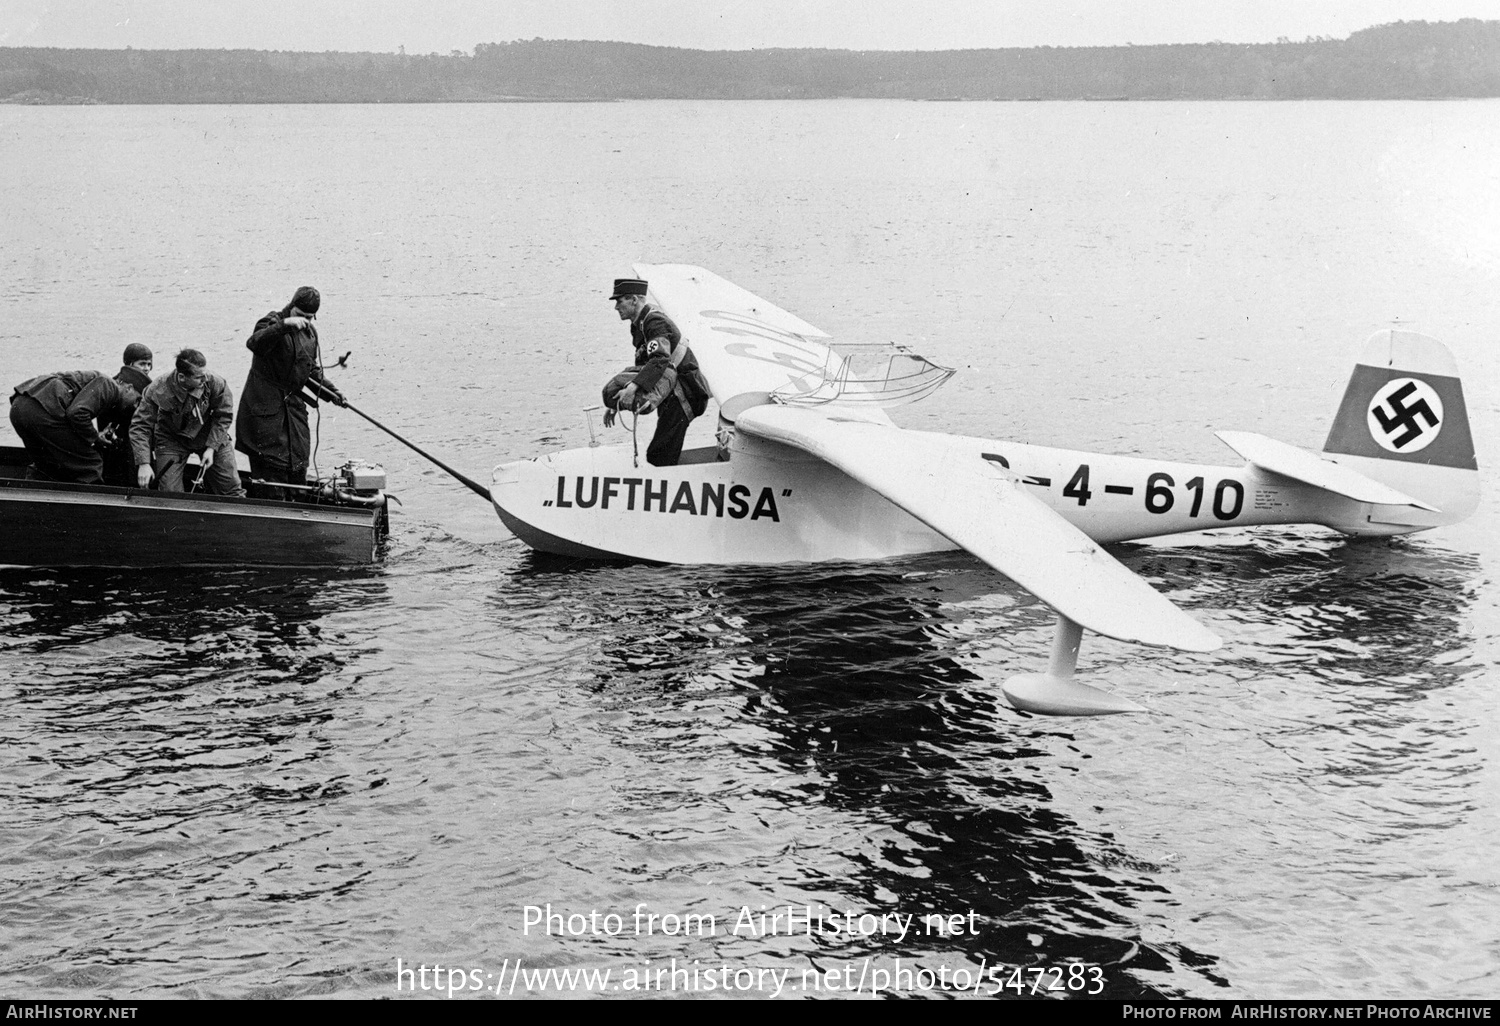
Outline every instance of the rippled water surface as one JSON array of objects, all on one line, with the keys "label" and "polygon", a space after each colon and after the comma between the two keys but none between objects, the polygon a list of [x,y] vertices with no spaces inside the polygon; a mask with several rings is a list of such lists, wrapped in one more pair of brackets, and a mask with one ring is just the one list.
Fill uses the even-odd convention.
[{"label": "rippled water surface", "polygon": [[[1028,717],[1007,707],[998,683],[1046,663],[1052,616],[1004,577],[960,554],[867,565],[701,568],[595,565],[530,554],[472,494],[348,413],[323,411],[319,462],[354,454],[383,461],[402,504],[382,563],[344,572],[0,570],[0,991],[31,997],[396,997],[398,968],[443,966],[441,985],[509,993],[512,968],[609,971],[691,991],[713,969],[791,971],[781,996],[820,992],[899,965],[990,992],[1018,968],[1093,966],[1107,996],[1493,998],[1500,978],[1500,780],[1495,758],[1500,616],[1494,498],[1467,524],[1394,542],[1353,543],[1317,529],[1236,530],[1116,549],[1123,561],[1227,639],[1219,653],[1187,656],[1087,637],[1079,669],[1151,710],[1092,722]],[[581,410],[629,353],[605,289],[635,261],[703,263],[848,341],[907,341],[962,373],[931,402],[895,413],[904,425],[1087,449],[1231,463],[1212,430],[1251,429],[1317,449],[1363,338],[1396,322],[1448,341],[1462,369],[1483,467],[1495,454],[1500,304],[1500,146],[1493,104],[949,104],[810,102],[319,107],[0,108],[0,353],[10,381],[75,365],[112,369],[125,342],[198,347],[238,389],[253,321],[306,281],[321,287],[324,347],[353,354],[337,380],[360,406],[480,478],[498,461],[589,441]],[[787,905],[869,925],[868,931],[756,929]],[[871,915],[952,915],[962,930],[879,932]],[[548,909],[560,916],[619,915],[620,930],[527,925]],[[689,915],[716,928],[672,933]]]}]

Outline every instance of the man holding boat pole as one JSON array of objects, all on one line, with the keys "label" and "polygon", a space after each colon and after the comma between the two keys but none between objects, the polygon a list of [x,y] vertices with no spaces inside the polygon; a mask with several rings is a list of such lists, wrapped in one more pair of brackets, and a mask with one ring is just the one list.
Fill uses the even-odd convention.
[{"label": "man holding boat pole", "polygon": [[322,301],[319,292],[311,286],[301,286],[282,310],[269,312],[258,321],[245,346],[254,354],[236,418],[236,448],[248,455],[252,480],[269,483],[251,485],[252,498],[292,499],[291,491],[273,483],[304,486],[312,447],[304,386],[316,397],[344,406],[348,405],[342,394],[324,379],[315,320]]}]

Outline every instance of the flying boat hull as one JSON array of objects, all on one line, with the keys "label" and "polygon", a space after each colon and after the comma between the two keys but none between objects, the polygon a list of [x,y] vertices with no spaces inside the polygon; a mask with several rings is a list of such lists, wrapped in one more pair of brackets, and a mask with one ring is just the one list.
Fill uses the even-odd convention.
[{"label": "flying boat hull", "polygon": [[[748,435],[737,435],[728,461],[713,459],[713,449],[689,453],[697,461],[663,469],[634,461],[630,448],[605,447],[571,450],[502,465],[496,469],[490,492],[499,516],[513,533],[537,550],[563,555],[687,564],[740,563],[752,564],[887,559],[960,547],[868,485],[796,448]],[[1461,518],[1463,510],[1429,511],[1392,503],[1361,502],[1253,465],[1230,467],[1116,456],[963,437],[935,436],[949,461],[998,469],[995,485],[1013,475],[1034,496],[1090,538],[1104,544],[1219,528],[1314,522],[1354,535],[1395,535],[1429,528]]]},{"label": "flying boat hull", "polygon": [[637,466],[630,448],[605,447],[571,450],[501,465],[495,471],[490,491],[498,514],[509,530],[534,549],[560,555],[687,564],[757,564],[882,559],[959,547],[860,482],[795,449],[756,439],[735,453],[730,461],[717,461],[713,449],[685,454],[696,461],[668,467]]}]

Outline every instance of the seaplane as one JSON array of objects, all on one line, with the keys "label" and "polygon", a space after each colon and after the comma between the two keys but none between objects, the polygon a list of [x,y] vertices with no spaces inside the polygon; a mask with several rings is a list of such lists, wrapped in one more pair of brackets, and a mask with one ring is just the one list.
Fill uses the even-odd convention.
[{"label": "seaplane", "polygon": [[685,451],[678,466],[652,467],[629,445],[598,444],[504,463],[495,468],[488,494],[503,524],[524,543],[543,552],[583,558],[677,564],[753,564],[886,559],[964,548],[1051,607],[1057,619],[1048,668],[1005,680],[1001,690],[1014,707],[1034,714],[1099,715],[1143,710],[1136,702],[1074,679],[1084,630],[1127,642],[1204,654],[1220,647],[1221,639],[1110,555],[1103,545],[1226,527],[1315,523],[1352,536],[1395,536],[1455,523],[1472,514],[1479,499],[1479,473],[1459,375],[1450,351],[1434,338],[1404,330],[1382,330],[1369,339],[1358,359],[1321,453],[1253,433],[1221,430],[1216,435],[1245,462],[1237,466],[1213,466],[1077,451],[899,428],[886,410],[929,397],[955,373],[901,347],[840,346],[815,326],[699,266],[637,264],[633,270],[650,284],[649,300],[674,320],[694,354],[719,409],[715,444]]}]

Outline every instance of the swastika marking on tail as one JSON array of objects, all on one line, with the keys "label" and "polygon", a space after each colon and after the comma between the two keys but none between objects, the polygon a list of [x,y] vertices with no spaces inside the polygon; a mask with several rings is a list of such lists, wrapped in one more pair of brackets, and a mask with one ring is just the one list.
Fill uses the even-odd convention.
[{"label": "swastika marking on tail", "polygon": [[1412,378],[1398,378],[1387,382],[1373,395],[1368,409],[1367,422],[1371,436],[1379,446],[1391,452],[1408,453],[1419,451],[1433,442],[1440,432],[1443,419],[1443,404],[1436,391],[1424,381]]}]

